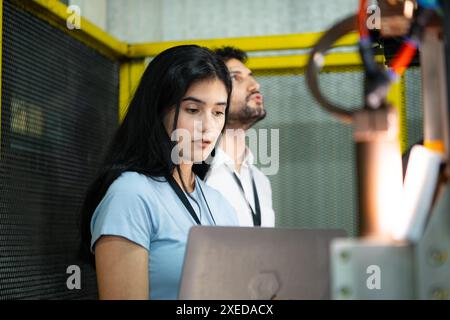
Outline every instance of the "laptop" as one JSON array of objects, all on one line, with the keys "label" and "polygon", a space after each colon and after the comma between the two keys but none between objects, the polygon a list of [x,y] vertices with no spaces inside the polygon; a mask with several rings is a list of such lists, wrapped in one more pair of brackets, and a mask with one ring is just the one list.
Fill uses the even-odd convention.
[{"label": "laptop", "polygon": [[330,243],[333,239],[346,236],[346,232],[342,230],[330,229],[297,229],[275,228],[195,226],[191,228],[188,238],[186,253],[184,259],[179,295],[180,300],[234,300],[307,299],[330,299],[330,270],[329,263]]}]

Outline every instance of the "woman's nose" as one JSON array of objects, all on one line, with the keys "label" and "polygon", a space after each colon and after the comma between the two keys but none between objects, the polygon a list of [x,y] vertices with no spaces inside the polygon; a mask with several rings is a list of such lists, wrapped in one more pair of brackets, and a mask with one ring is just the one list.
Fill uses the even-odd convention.
[{"label": "woman's nose", "polygon": [[210,112],[205,112],[203,117],[202,124],[202,132],[208,132],[210,129],[212,125],[212,116]]},{"label": "woman's nose", "polygon": [[202,126],[201,130],[203,134],[215,130],[216,123],[213,112],[208,112],[205,112],[202,119]]}]

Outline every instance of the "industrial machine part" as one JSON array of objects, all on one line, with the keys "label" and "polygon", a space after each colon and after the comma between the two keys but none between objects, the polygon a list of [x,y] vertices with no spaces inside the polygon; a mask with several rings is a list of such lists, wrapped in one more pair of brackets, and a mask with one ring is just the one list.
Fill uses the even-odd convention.
[{"label": "industrial machine part", "polygon": [[[404,43],[390,63],[390,68],[382,68],[375,63],[370,34],[365,25],[367,2],[362,0],[357,15],[342,20],[325,33],[312,50],[307,70],[307,81],[313,95],[323,108],[342,121],[353,125],[358,173],[359,211],[360,228],[357,238],[335,240],[331,246],[332,297],[336,299],[450,299],[450,202],[449,167],[450,145],[448,91],[448,50],[443,43],[450,38],[450,4],[446,1],[430,0],[378,1],[382,9],[381,36],[406,35]],[[386,101],[386,95],[390,85],[398,79],[413,59],[419,47],[422,74],[424,122],[424,149],[416,149],[414,166],[422,165],[429,175],[418,169],[409,168],[409,177],[421,174],[422,178],[414,180],[421,183],[421,188],[404,188],[401,183],[399,163],[400,153],[397,138],[397,122],[394,109]],[[318,76],[325,53],[334,42],[345,34],[358,29],[360,36],[360,51],[365,69],[365,93],[364,106],[353,112],[346,111],[325,99],[318,86]]]}]

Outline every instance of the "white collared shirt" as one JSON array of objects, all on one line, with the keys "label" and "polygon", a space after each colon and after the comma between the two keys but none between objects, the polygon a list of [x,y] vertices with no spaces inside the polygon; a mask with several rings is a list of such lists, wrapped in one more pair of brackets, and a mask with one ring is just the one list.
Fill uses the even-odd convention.
[{"label": "white collared shirt", "polygon": [[[249,203],[255,212],[255,202],[251,177],[252,173],[254,179],[260,204],[261,216],[261,227],[274,227],[275,223],[275,216],[272,204],[272,192],[269,179],[253,164],[254,158],[249,148],[246,147],[245,157],[240,169],[239,174],[235,169],[235,165],[233,159],[220,148],[216,148],[216,153],[210,169],[206,177],[206,183],[213,188],[219,191],[228,201],[233,207],[238,215],[239,226],[253,226],[253,221],[252,214],[248,205]],[[247,201],[244,197],[240,188],[233,177],[233,171],[241,181]]]}]

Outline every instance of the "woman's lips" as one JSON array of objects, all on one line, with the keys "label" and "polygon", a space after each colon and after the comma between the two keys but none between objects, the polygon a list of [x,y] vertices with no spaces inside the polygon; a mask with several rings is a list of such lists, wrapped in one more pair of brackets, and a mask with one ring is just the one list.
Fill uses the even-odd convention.
[{"label": "woman's lips", "polygon": [[209,147],[212,142],[213,141],[207,140],[195,140],[197,141],[193,141],[198,144],[204,149],[208,147]]}]

